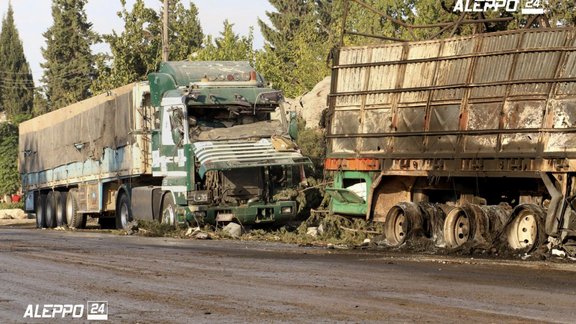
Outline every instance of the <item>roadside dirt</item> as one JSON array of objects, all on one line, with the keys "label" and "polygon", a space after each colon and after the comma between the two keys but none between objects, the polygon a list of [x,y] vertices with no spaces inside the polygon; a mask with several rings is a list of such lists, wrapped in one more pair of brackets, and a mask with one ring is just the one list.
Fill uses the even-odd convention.
[{"label": "roadside dirt", "polygon": [[576,315],[576,265],[508,260],[496,260],[372,250],[338,250],[277,243],[230,240],[197,240],[114,235],[97,231],[78,232],[34,229],[6,226],[0,228],[0,276],[2,283],[0,294],[0,321],[22,323],[27,304],[84,303],[88,300],[104,300],[109,302],[109,319],[116,323],[249,322],[463,322],[572,322]]}]

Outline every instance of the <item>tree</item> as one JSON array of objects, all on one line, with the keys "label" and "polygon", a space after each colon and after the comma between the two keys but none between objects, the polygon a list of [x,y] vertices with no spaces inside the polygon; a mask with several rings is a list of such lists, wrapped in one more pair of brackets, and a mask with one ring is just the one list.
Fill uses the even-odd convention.
[{"label": "tree", "polygon": [[0,123],[0,195],[15,193],[20,186],[20,181],[17,167],[18,149],[18,128],[16,125],[9,122]]},{"label": "tree", "polygon": [[576,4],[574,1],[554,0],[550,0],[548,1],[543,1],[543,6],[547,8],[549,19],[550,17],[550,23],[552,27],[559,26],[576,26]]},{"label": "tree", "polygon": [[42,88],[38,87],[34,89],[34,101],[32,113],[32,116],[35,117],[49,112],[49,105],[48,100],[45,95]]},{"label": "tree", "polygon": [[88,0],[53,0],[52,8],[53,24],[43,35],[46,39],[47,46],[41,50],[46,61],[41,66],[45,69],[42,81],[45,85],[47,98],[50,105],[50,110],[54,110],[87,98],[91,96],[90,86],[96,75],[95,65],[95,58],[91,51],[90,47],[97,40],[97,36],[92,30],[92,24],[88,22],[84,7]]},{"label": "tree", "polygon": [[[133,82],[146,79],[148,73],[156,70],[161,60],[161,51],[162,45],[161,34],[162,22],[158,13],[153,9],[146,7],[143,0],[136,0],[130,11],[126,8],[126,0],[121,0],[122,8],[117,14],[124,22],[124,30],[119,34],[114,31],[110,34],[102,35],[102,39],[110,45],[112,55],[99,54],[97,58],[97,66],[100,73],[98,78],[93,85],[92,90],[96,93],[111,89]],[[192,2],[187,10],[178,0],[169,0],[169,28],[170,60],[184,60],[192,53],[200,48],[203,37],[202,30],[197,16],[199,11]]]},{"label": "tree", "polygon": [[260,72],[278,88],[283,90],[286,95],[292,97],[300,95],[308,91],[318,82],[330,73],[326,63],[326,59],[335,39],[330,36],[332,19],[330,13],[332,7],[332,2],[327,0],[270,0],[271,4],[276,8],[277,12],[266,12],[271,23],[271,27],[259,19],[259,24],[266,42],[263,51],[257,55],[256,66]]},{"label": "tree", "polygon": [[253,33],[251,28],[248,36],[240,36],[234,33],[233,26],[228,20],[224,20],[224,30],[220,33],[220,37],[213,39],[209,34],[204,41],[205,47],[190,56],[190,59],[203,61],[218,60],[228,60],[233,61],[246,60],[254,64],[254,57],[255,53],[253,49]]},{"label": "tree", "polygon": [[[105,55],[99,55],[97,61],[100,74],[93,86],[94,92],[99,92],[118,87],[133,82],[144,79],[148,72],[153,71],[160,62],[160,31],[158,14],[153,10],[146,7],[143,0],[136,0],[130,12],[126,8],[126,0],[121,0],[122,10],[117,13],[118,17],[124,20],[124,31],[118,35],[115,30],[110,34],[102,35],[102,39],[110,45],[112,57]],[[112,61],[111,66],[108,61]]]},{"label": "tree", "polygon": [[173,0],[169,2],[169,42],[170,50],[169,59],[172,61],[181,60],[185,60],[193,53],[201,48],[204,36],[198,17],[198,8],[191,2],[189,2],[189,9],[187,9],[178,1]]},{"label": "tree", "polygon": [[0,34],[0,73],[0,85],[1,91],[0,102],[0,106],[7,114],[8,118],[12,119],[16,116],[22,114],[30,114],[33,106],[33,101],[34,83],[29,64],[24,54],[23,46],[17,29],[15,25],[12,6],[10,2],[7,14],[3,19]]}]

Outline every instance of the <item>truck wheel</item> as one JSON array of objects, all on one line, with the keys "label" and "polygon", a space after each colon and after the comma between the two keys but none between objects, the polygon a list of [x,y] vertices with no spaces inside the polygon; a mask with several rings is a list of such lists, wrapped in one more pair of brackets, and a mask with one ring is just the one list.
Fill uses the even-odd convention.
[{"label": "truck wheel", "polygon": [[162,202],[161,217],[161,222],[168,225],[175,226],[177,222],[176,220],[176,216],[174,200],[171,192],[169,192],[164,195]]},{"label": "truck wheel", "polygon": [[408,235],[412,233],[415,229],[422,229],[422,215],[416,204],[408,202],[403,202],[397,204],[391,208],[386,217],[384,224],[384,229],[386,241],[391,246],[401,246],[406,240]]},{"label": "truck wheel", "polygon": [[80,229],[85,228],[86,222],[86,215],[78,213],[77,196],[77,191],[78,190],[74,189],[69,191],[67,195],[66,204],[66,214],[67,222],[69,227],[74,228]]},{"label": "truck wheel", "polygon": [[46,226],[46,219],[45,215],[46,205],[46,195],[39,192],[38,193],[35,205],[36,220],[37,228],[45,228]]},{"label": "truck wheel", "polygon": [[46,227],[51,228],[57,227],[56,226],[56,202],[60,197],[56,191],[50,191],[47,195],[46,200],[45,215],[45,219]]},{"label": "truck wheel", "polygon": [[59,192],[59,199],[56,200],[56,226],[58,227],[67,226],[66,206],[67,194],[66,192]]},{"label": "truck wheel", "polygon": [[116,229],[126,229],[129,223],[133,220],[132,215],[130,204],[130,199],[126,193],[122,193],[118,202],[116,210]]},{"label": "truck wheel", "polygon": [[523,249],[532,250],[543,244],[546,238],[546,235],[544,231],[544,223],[545,211],[536,205],[525,204],[523,205],[518,205],[512,212],[506,233],[509,246],[513,249]]},{"label": "truck wheel", "polygon": [[446,217],[443,228],[444,236],[446,247],[451,248],[459,247],[473,238],[475,229],[474,227],[475,223],[474,216],[470,214],[468,209],[461,207],[456,207],[450,211]]}]

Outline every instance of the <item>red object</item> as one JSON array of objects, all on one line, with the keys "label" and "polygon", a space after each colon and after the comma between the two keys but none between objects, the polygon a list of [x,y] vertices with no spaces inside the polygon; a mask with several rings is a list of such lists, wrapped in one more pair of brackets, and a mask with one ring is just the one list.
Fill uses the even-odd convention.
[{"label": "red object", "polygon": [[13,194],[11,197],[11,199],[12,203],[16,203],[20,202],[21,198],[21,196],[17,194]]}]

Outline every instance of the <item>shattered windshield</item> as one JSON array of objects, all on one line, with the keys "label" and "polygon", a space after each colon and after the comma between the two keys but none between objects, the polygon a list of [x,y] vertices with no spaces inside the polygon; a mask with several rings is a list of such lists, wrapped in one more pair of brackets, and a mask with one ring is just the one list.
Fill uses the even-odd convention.
[{"label": "shattered windshield", "polygon": [[269,120],[269,112],[256,112],[256,114],[239,110],[233,106],[226,108],[196,108],[188,110],[189,138],[191,142],[213,140],[222,140],[245,139],[251,138],[255,139],[271,137],[275,135],[282,135],[285,133],[281,121]]}]

